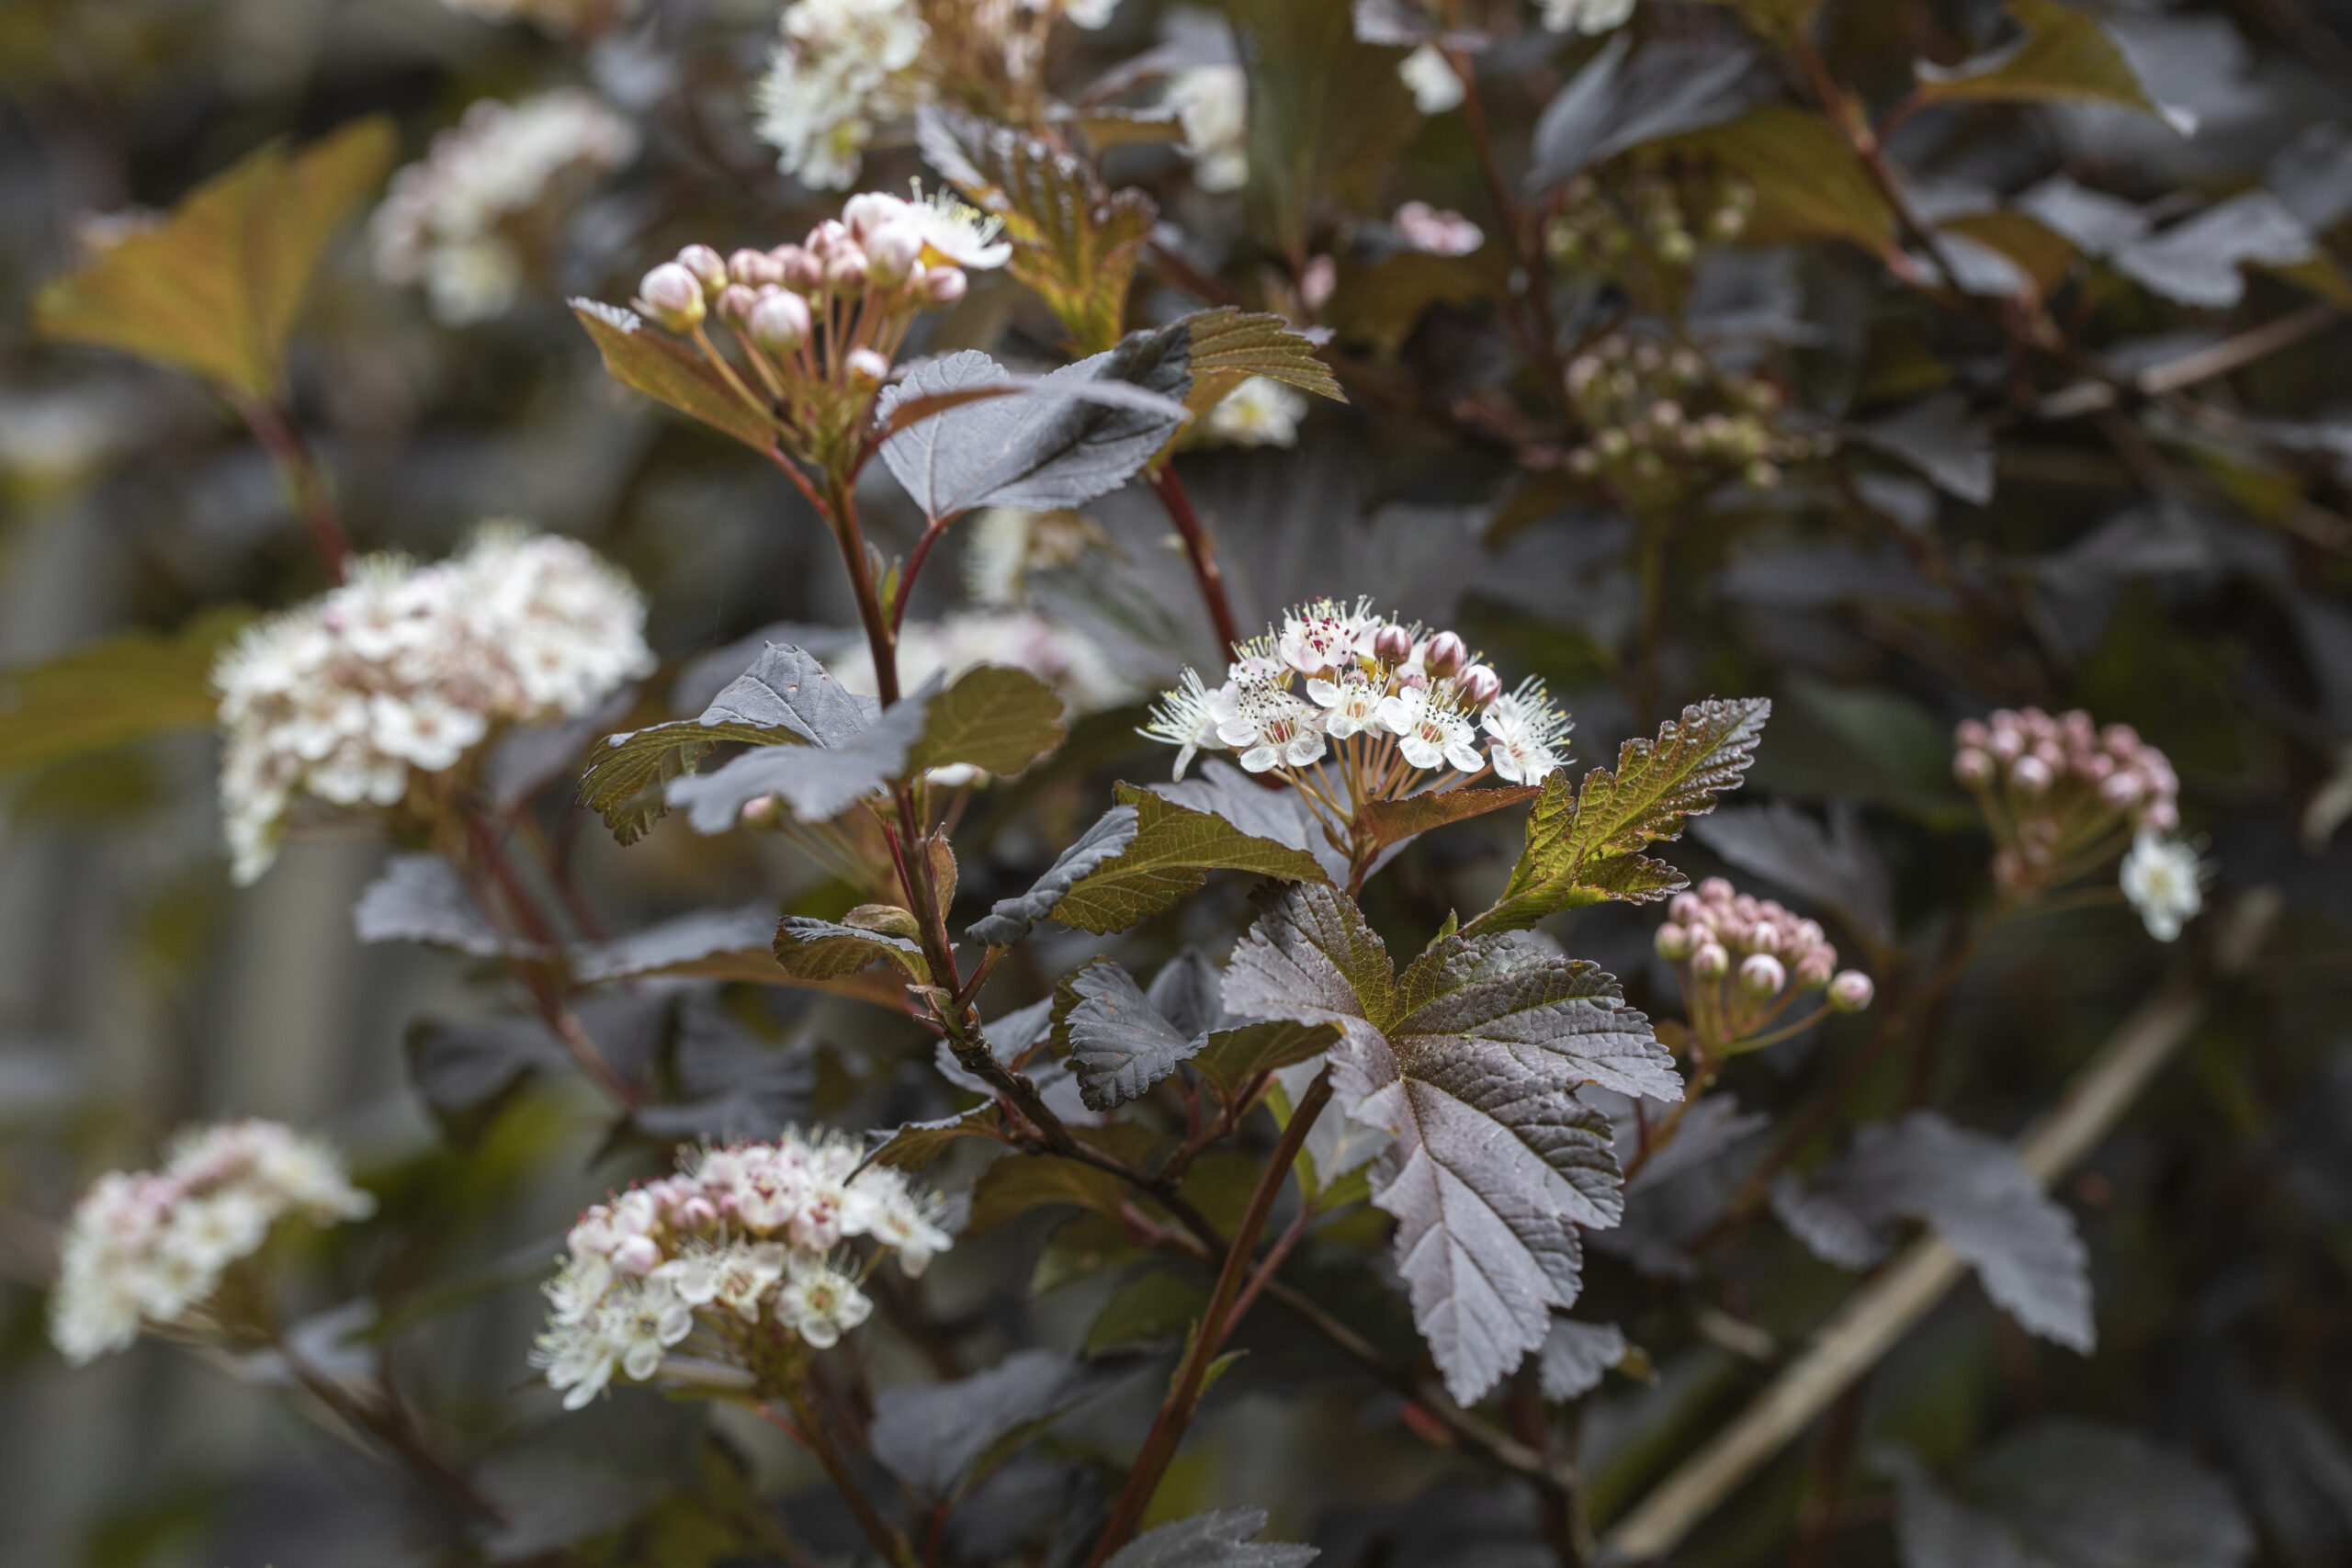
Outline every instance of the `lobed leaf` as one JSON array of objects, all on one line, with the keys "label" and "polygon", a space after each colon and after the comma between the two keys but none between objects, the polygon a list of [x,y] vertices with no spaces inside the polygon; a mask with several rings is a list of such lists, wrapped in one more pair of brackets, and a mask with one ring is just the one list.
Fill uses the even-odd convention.
[{"label": "lobed leaf", "polygon": [[968,1231],[977,1235],[996,1228],[1034,1209],[1051,1206],[1077,1206],[1116,1220],[1126,1194],[1123,1179],[1093,1166],[1051,1154],[1009,1156],[991,1164],[974,1185]]},{"label": "lobed leaf", "polygon": [[1613,1324],[1591,1324],[1556,1315],[1538,1352],[1540,1382],[1544,1399],[1555,1403],[1576,1399],[1598,1385],[1605,1373],[1625,1359],[1629,1346],[1621,1328]]},{"label": "lobed leaf", "polygon": [[2006,45],[1947,69],[1918,62],[1918,97],[1928,103],[1961,101],[2064,102],[2112,105],[2156,116],[2185,135],[2196,129],[2195,116],[2156,103],[2117,42],[2095,17],[2057,0],[2007,0],[2007,7],[2024,30],[2022,36]]},{"label": "lobed leaf", "polygon": [[774,938],[774,955],[786,975],[797,979],[820,981],[854,974],[880,962],[889,961],[918,985],[929,982],[929,971],[919,943],[906,936],[810,918],[786,916],[776,928]]},{"label": "lobed leaf", "polygon": [[1204,1037],[1189,1037],[1176,1029],[1148,1000],[1122,965],[1100,957],[1063,980],[1057,989],[1053,1010],[1053,1033],[1057,1053],[1064,1056],[1079,1083],[1081,1100],[1091,1110],[1107,1111],[1142,1097],[1201,1048]]},{"label": "lobed leaf", "polygon": [[1058,906],[1073,885],[1132,845],[1140,828],[1136,807],[1121,804],[1111,808],[1066,850],[1026,893],[994,903],[989,915],[967,928],[967,939],[989,946],[1008,947],[1022,938]]},{"label": "lobed leaf", "polygon": [[1340,402],[1349,400],[1331,371],[1315,351],[1315,344],[1279,315],[1245,311],[1227,306],[1195,312],[1175,323],[1188,330],[1193,384],[1184,402],[1195,417],[1211,408],[1252,376],[1273,380]]},{"label": "lobed leaf", "polygon": [[927,691],[909,694],[857,733],[838,744],[770,744],[741,753],[714,772],[673,777],[663,789],[669,805],[685,809],[694,830],[707,835],[728,831],[737,824],[743,807],[755,799],[776,795],[801,821],[826,821],[913,771],[910,761],[925,730],[928,704],[936,694]]},{"label": "lobed leaf", "polygon": [[281,390],[287,344],[327,244],[346,216],[381,182],[396,153],[396,138],[389,118],[371,116],[348,123],[289,158],[282,143],[269,143],[187,194],[159,226],[123,238],[43,288],[33,307],[35,332],[49,339],[101,344],[193,373],[249,399],[274,401]]},{"label": "lobed leaf", "polygon": [[1430,792],[1396,801],[1374,800],[1359,807],[1355,823],[1373,845],[1384,847],[1398,843],[1430,830],[1534,799],[1541,793],[1540,786],[1513,786],[1480,789],[1464,788]]},{"label": "lobed leaf", "polygon": [[760,902],[728,910],[697,910],[623,937],[571,951],[571,976],[582,985],[653,976],[713,978],[775,984],[785,977],[775,964],[772,944],[777,917],[773,903]]},{"label": "lobed leaf", "polygon": [[1713,809],[1717,794],[1737,786],[1752,758],[1771,703],[1760,699],[1712,700],[1686,707],[1679,719],[1663,724],[1655,740],[1629,739],[1622,745],[1616,771],[1589,770],[1573,796],[1563,774],[1548,777],[1530,816],[1524,849],[1497,905],[1464,927],[1465,932],[1499,931],[1527,926],[1559,909],[1612,898],[1639,902],[1657,899],[1685,885],[1679,872],[1634,852],[1653,840],[1678,838],[1686,818]]},{"label": "lobed leaf", "polygon": [[1317,1547],[1296,1544],[1258,1543],[1252,1540],[1266,1525],[1266,1513],[1261,1508],[1232,1508],[1186,1518],[1144,1532],[1109,1558],[1103,1568],[1303,1568],[1320,1553]]},{"label": "lobed leaf", "polygon": [[1220,817],[1177,804],[1124,783],[1115,787],[1121,805],[1136,811],[1136,832],[1126,846],[1074,880],[1052,908],[1053,916],[1064,925],[1102,934],[1122,930],[1168,908],[1203,886],[1208,871],[1224,869],[1289,880],[1324,881],[1324,871],[1310,854],[1243,831]]},{"label": "lobed leaf", "polygon": [[1974,1268],[1988,1295],[2030,1332],[2088,1355],[2097,1341],[2086,1255],[2069,1213],[2042,1191],[2040,1182],[1996,1140],[1959,1129],[1935,1111],[1919,1111],[1894,1123],[1864,1127],[1849,1151],[1805,1184],[1785,1174],[1772,1188],[1770,1202],[1785,1225],[1818,1257],[1845,1268],[1871,1267],[1892,1247],[1897,1217],[1919,1217]]},{"label": "lobed leaf", "polygon": [[1628,33],[1619,32],[1555,95],[1538,118],[1532,140],[1533,166],[1525,182],[1530,191],[1542,191],[1598,163],[1641,145],[1718,125],[1736,118],[1755,102],[1761,83],[1760,60],[1749,47],[1721,34],[1697,42],[1670,38],[1648,41],[1636,50]]},{"label": "lobed leaf", "polygon": [[1311,1061],[1342,1039],[1342,1028],[1335,1023],[1304,1023],[1288,1020],[1271,1020],[1210,1032],[1193,1061],[1193,1067],[1229,1097],[1260,1074]]},{"label": "lobed leaf", "polygon": [[476,957],[507,956],[542,958],[550,955],[547,947],[513,939],[497,929],[458,873],[436,853],[413,853],[395,855],[354,904],[352,917],[356,934],[362,942],[405,941],[448,947]]},{"label": "lobed leaf", "polygon": [[[925,158],[978,207],[1001,220],[1013,252],[1009,269],[1037,293],[1068,330],[1080,354],[1100,353],[1119,341],[1133,269],[1157,219],[1157,206],[1141,189],[1108,192],[1088,163],[1021,130],[934,105],[919,111],[916,140]],[[1156,118],[1135,125],[1152,140],[1168,140],[1169,121]],[[1115,132],[1117,125],[1098,119],[1092,123]]]},{"label": "lobed leaf", "polygon": [[1888,416],[1854,425],[1850,434],[1862,443],[1902,459],[1945,491],[1981,507],[1993,500],[1996,485],[1992,436],[1984,423],[1972,416],[1966,397],[1950,390],[1936,392]]},{"label": "lobed leaf", "polygon": [[867,1134],[868,1140],[879,1140],[866,1156],[866,1162],[910,1171],[922,1170],[941,1157],[952,1145],[965,1138],[985,1138],[994,1142],[1001,1125],[1001,1115],[992,1101],[944,1118],[906,1122],[896,1128]]},{"label": "lobed leaf", "polygon": [[1249,177],[1243,198],[1257,235],[1278,255],[1304,255],[1310,226],[1324,204],[1370,203],[1420,122],[1410,94],[1396,74],[1397,51],[1358,41],[1348,0],[1239,0],[1232,8],[1249,85],[1247,117]]},{"label": "lobed leaf", "polygon": [[1756,243],[1777,243],[1814,237],[1847,240],[1879,256],[1892,246],[1895,214],[1846,141],[1818,115],[1786,102],[1768,101],[1730,121],[1680,139],[1676,145],[1713,157],[1746,180],[1755,191],[1756,208],[1745,234]]},{"label": "lobed leaf", "polygon": [[1625,1008],[1615,980],[1525,937],[1444,935],[1397,977],[1383,945],[1351,902],[1328,886],[1302,883],[1272,897],[1228,964],[1224,1000],[1235,1014],[1338,1025],[1345,1037],[1331,1049],[1330,1072],[1340,1110],[1392,1135],[1373,1171],[1372,1200],[1398,1219],[1395,1253],[1421,1332],[1453,1396],[1472,1404],[1544,1340],[1553,1309],[1572,1304],[1581,1284],[1578,1227],[1615,1224],[1623,1206],[1608,1118],[1576,1099],[1577,1085],[1589,1080],[1679,1100],[1682,1085],[1642,1014]]},{"label": "lobed leaf", "polygon": [[644,323],[634,312],[584,299],[572,299],[569,305],[600,352],[606,371],[618,382],[766,455],[775,451],[778,428],[767,412],[746,402],[706,358]]}]

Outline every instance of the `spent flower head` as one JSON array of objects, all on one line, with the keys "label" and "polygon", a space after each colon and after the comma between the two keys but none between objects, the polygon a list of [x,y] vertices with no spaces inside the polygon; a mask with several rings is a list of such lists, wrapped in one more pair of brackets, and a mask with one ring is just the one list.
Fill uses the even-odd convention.
[{"label": "spent flower head", "polygon": [[160,1171],[108,1172],[76,1203],[61,1242],[59,1277],[49,1302],[51,1339],[77,1366],[132,1344],[142,1324],[195,1334],[222,1327],[207,1310],[229,1269],[258,1251],[277,1222],[294,1216],[320,1225],[365,1217],[373,1211],[373,1198],[350,1184],[338,1156],[329,1147],[271,1121],[249,1120],[189,1130],[174,1140]]},{"label": "spent flower head", "polygon": [[808,1349],[829,1348],[872,1312],[859,1283],[887,1254],[911,1277],[951,1245],[934,1201],[889,1167],[859,1167],[858,1145],[843,1136],[788,1131],[775,1141],[735,1144],[689,1154],[675,1175],[633,1187],[586,1211],[571,1229],[560,1270],[545,1288],[550,1314],[532,1357],[570,1409],[586,1404],[618,1373],[639,1382],[655,1378],[674,1348],[686,1345],[700,1362],[735,1369],[763,1388],[789,1376]]}]

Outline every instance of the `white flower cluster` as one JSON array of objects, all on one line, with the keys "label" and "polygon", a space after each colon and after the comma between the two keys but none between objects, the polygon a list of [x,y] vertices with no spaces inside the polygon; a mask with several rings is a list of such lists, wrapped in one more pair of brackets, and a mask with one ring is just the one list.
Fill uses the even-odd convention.
[{"label": "white flower cluster", "polygon": [[1248,80],[1242,67],[1226,62],[1185,67],[1170,73],[1163,100],[1176,112],[1184,134],[1182,151],[1193,161],[1193,180],[1201,190],[1214,193],[1238,190],[1248,181]]},{"label": "white flower cluster", "polygon": [[458,126],[437,134],[425,159],[400,170],[373,220],[376,270],[382,280],[402,286],[423,284],[434,316],[450,326],[492,319],[512,308],[529,263],[523,238],[586,178],[620,169],[637,155],[640,139],[635,126],[587,91],[561,87],[514,106],[486,99],[471,104]]},{"label": "white flower cluster", "polygon": [[1613,30],[1630,19],[1637,0],[1540,0],[1544,28],[1555,32],[1573,31],[1590,36]]},{"label": "white flower cluster", "polygon": [[1414,96],[1417,109],[1423,115],[1437,115],[1459,106],[1464,99],[1465,88],[1455,70],[1435,43],[1423,43],[1413,50],[1398,65],[1398,75]]},{"label": "white flower cluster", "polygon": [[1032,26],[1057,13],[1081,28],[1097,28],[1108,22],[1117,0],[983,0],[931,7],[941,14],[928,18],[922,0],[794,0],[781,14],[779,41],[754,92],[758,136],[779,151],[778,168],[815,188],[847,189],[860,174],[864,152],[880,129],[906,120],[936,95],[940,66],[927,57],[927,47],[940,30],[955,34],[967,50],[989,49],[1001,58],[1005,76],[1018,82],[1033,76],[1040,62],[1041,29]]},{"label": "white flower cluster", "polygon": [[1205,445],[1295,446],[1299,425],[1307,412],[1307,400],[1302,393],[1275,380],[1253,375],[1209,409],[1199,423],[1198,439]]},{"label": "white flower cluster", "polygon": [[351,1185],[334,1151],[275,1122],[250,1120],[188,1131],[174,1141],[162,1171],[111,1172],[100,1178],[75,1205],[61,1244],[60,1278],[49,1300],[51,1337],[62,1354],[77,1366],[132,1344],[143,1321],[161,1325],[182,1324],[214,1295],[225,1269],[259,1249],[275,1224],[291,1214],[322,1224],[366,1217],[373,1210],[373,1198]]},{"label": "white flower cluster", "polygon": [[[884,1252],[895,1252],[902,1272],[917,1276],[952,1240],[939,1225],[936,1202],[887,1166],[858,1170],[858,1145],[847,1138],[788,1133],[776,1143],[746,1143],[699,1152],[683,1164],[680,1174],[632,1189],[588,1211],[571,1229],[560,1272],[546,1285],[551,1317],[531,1357],[571,1409],[584,1406],[606,1386],[616,1369],[634,1382],[650,1380],[673,1350],[693,1338],[698,1358],[762,1377],[801,1346],[826,1348],[869,1316],[872,1305],[858,1285]],[[862,1235],[881,1249],[862,1266],[842,1244]]]},{"label": "white flower cluster", "polygon": [[[1211,691],[1195,672],[1187,670],[1179,687],[1163,694],[1143,735],[1179,747],[1174,774],[1179,780],[1200,750],[1233,750],[1249,773],[1283,770],[1294,777],[1334,751],[1351,801],[1399,798],[1430,783],[1424,773],[1494,774],[1510,784],[1535,784],[1561,767],[1570,721],[1532,677],[1510,694],[1454,632],[1398,624],[1373,613],[1366,598],[1351,606],[1326,599],[1292,610],[1280,626],[1241,647],[1223,686]],[[1352,811],[1335,798],[1325,802],[1347,816]],[[1303,699],[1291,686],[1305,677]]]},{"label": "white flower cluster", "polygon": [[2186,842],[2143,829],[2120,864],[2120,886],[2154,939],[2167,942],[2176,940],[2186,923],[2201,910],[2205,867],[2195,849]]},{"label": "white flower cluster", "polygon": [[1838,1011],[1858,1011],[1871,1004],[1875,987],[1868,976],[1857,970],[1837,971],[1837,955],[1818,923],[1800,917],[1775,901],[1737,893],[1724,878],[1710,877],[1694,889],[1677,895],[1653,941],[1659,957],[1676,965],[1692,1032],[1714,1054],[1761,1045],[1789,1031],[1759,1038],[1798,994],[1824,989],[1826,1006]]},{"label": "white flower cluster", "polygon": [[397,556],[357,560],[347,581],[323,597],[251,627],[223,656],[212,673],[226,742],[220,791],[236,881],[249,884],[270,864],[285,815],[299,794],[339,807],[390,807],[405,798],[412,768],[435,773],[453,766],[498,723],[575,716],[655,664],[642,636],[645,605],[627,579],[577,541],[495,524],[482,528],[464,555],[444,563],[418,567]]}]

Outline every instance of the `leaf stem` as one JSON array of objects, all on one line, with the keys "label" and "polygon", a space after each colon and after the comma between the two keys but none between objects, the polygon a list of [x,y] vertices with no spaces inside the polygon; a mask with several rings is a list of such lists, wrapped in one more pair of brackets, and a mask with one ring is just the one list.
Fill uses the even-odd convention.
[{"label": "leaf stem", "polygon": [[786,1389],[783,1395],[793,1415],[787,1425],[764,1405],[759,1407],[772,1424],[787,1432],[815,1455],[871,1542],[895,1568],[923,1568],[903,1530],[883,1517],[825,1430],[807,1393],[806,1384],[796,1378]]},{"label": "leaf stem", "polygon": [[352,546],[334,495],[332,482],[297,422],[287,411],[269,401],[231,392],[230,402],[277,468],[316,551],[332,580],[340,584],[346,578]]},{"label": "leaf stem", "polygon": [[[1210,1368],[1245,1303],[1244,1289],[1255,1245],[1313,1124],[1332,1096],[1328,1068],[1301,1098],[1256,1185],[1228,1247],[1208,1303],[1195,1326],[1193,1338],[1113,1510],[1112,1517],[1089,1561],[1089,1568],[1099,1568],[1134,1534],[1191,1421]],[[1279,1245],[1267,1262],[1268,1272],[1280,1261]]]},{"label": "leaf stem", "polygon": [[1216,636],[1227,649],[1227,658],[1238,657],[1241,639],[1232,610],[1213,536],[1195,513],[1171,458],[1151,480],[1182,542]]}]

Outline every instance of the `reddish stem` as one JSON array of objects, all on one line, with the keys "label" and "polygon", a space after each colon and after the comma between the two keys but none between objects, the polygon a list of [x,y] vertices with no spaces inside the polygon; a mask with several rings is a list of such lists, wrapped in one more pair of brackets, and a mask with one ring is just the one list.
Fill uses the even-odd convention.
[{"label": "reddish stem", "polygon": [[1237,657],[1241,640],[1230,604],[1214,539],[1195,513],[1171,459],[1151,481],[1182,539],[1216,633],[1228,650],[1228,657]]},{"label": "reddish stem", "polygon": [[232,394],[232,406],[274,462],[329,576],[339,583],[346,577],[351,546],[327,477],[299,425],[287,412],[268,401]]}]

